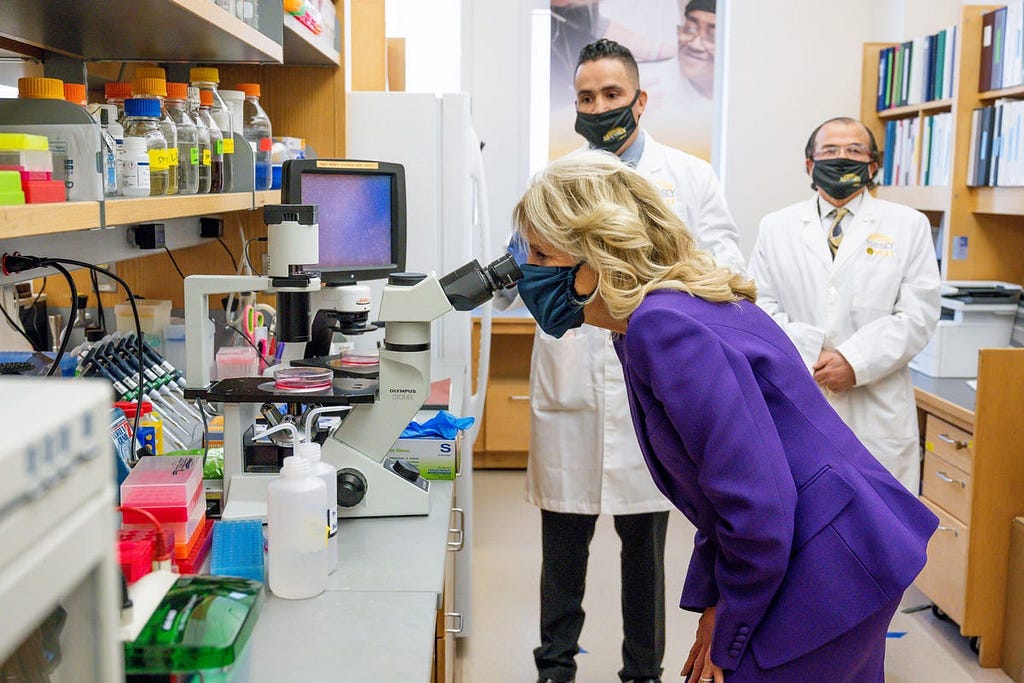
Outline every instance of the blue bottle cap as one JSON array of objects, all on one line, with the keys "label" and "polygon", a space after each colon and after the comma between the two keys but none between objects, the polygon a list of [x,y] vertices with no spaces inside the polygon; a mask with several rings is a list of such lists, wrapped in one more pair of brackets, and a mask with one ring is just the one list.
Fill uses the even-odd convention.
[{"label": "blue bottle cap", "polygon": [[141,116],[160,118],[161,104],[158,99],[144,98],[131,98],[124,101],[124,108],[125,114],[132,117]]}]

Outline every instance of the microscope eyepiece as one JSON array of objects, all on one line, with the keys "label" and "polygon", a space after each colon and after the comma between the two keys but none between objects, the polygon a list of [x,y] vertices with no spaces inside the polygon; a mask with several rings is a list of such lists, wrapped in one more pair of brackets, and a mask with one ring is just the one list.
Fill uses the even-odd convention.
[{"label": "microscope eyepiece", "polygon": [[486,266],[481,266],[476,259],[440,279],[442,289],[456,311],[467,311],[472,310],[491,299],[495,291],[512,287],[523,275],[510,252],[506,253]]}]

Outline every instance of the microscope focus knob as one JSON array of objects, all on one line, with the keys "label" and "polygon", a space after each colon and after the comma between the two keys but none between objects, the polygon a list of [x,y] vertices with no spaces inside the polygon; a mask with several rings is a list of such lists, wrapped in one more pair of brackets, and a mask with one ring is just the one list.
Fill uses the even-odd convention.
[{"label": "microscope focus knob", "polygon": [[352,469],[342,469],[337,474],[337,501],[339,506],[344,507],[352,507],[360,503],[366,495],[366,481],[362,474],[356,470]]},{"label": "microscope focus knob", "polygon": [[420,475],[418,468],[414,466],[406,460],[402,459],[393,459],[391,468],[394,472],[403,478],[413,482],[417,481]]}]

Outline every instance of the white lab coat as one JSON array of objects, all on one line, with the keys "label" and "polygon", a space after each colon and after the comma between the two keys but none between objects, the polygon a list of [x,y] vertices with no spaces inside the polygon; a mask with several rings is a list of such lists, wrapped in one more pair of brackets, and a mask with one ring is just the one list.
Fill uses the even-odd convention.
[{"label": "white lab coat", "polygon": [[810,369],[823,349],[839,351],[855,370],[856,386],[842,393],[825,392],[832,405],[877,459],[916,495],[919,484],[918,424],[908,362],[927,342],[936,327],[940,312],[938,269],[928,219],[917,210],[866,195],[847,227],[834,261],[828,248],[826,232],[819,216],[816,196],[763,217],[747,273],[756,281],[759,305],[785,329]]},{"label": "white lab coat", "polygon": [[[556,340],[537,329],[531,362],[531,433],[527,480],[527,499],[541,508],[558,512],[584,514],[633,514],[669,510],[672,506],[655,487],[639,449],[629,412],[622,370],[607,330],[585,325]],[[705,249],[709,250],[721,264],[742,272],[744,264],[738,244],[738,233],[713,170],[707,162],[661,144],[645,133],[644,150],[637,169],[652,180]]]}]

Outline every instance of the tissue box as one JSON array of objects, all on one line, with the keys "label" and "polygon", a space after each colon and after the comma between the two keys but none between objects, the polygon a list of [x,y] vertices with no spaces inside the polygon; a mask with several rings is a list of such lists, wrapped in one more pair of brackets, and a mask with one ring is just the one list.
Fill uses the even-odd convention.
[{"label": "tissue box", "polygon": [[432,438],[399,438],[391,448],[389,457],[404,459],[417,468],[424,479],[433,480],[454,480],[461,465],[461,434],[454,439]]}]

